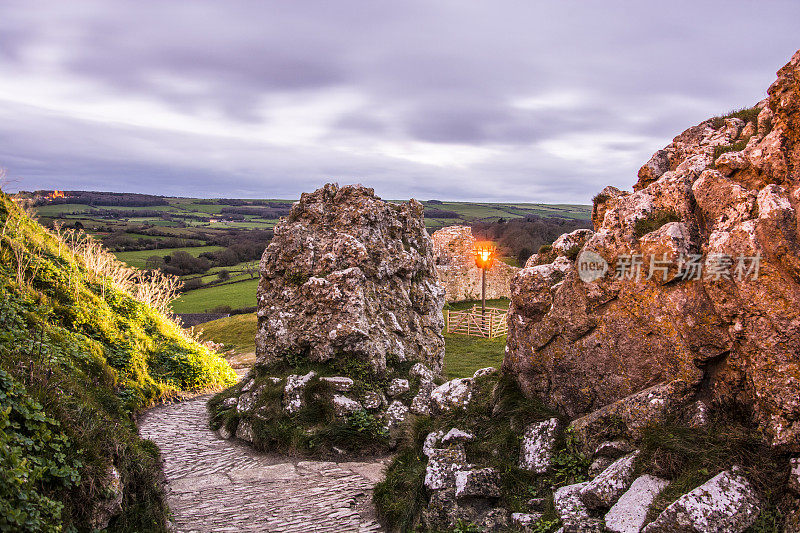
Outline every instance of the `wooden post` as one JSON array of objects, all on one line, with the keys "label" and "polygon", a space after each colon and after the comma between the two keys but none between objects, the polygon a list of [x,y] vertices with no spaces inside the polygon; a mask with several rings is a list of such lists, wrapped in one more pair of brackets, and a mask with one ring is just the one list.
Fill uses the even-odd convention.
[{"label": "wooden post", "polygon": [[485,267],[481,269],[482,271],[482,310],[481,314],[483,318],[485,315],[485,308],[486,298],[485,294],[486,276],[486,267],[484,266]]}]

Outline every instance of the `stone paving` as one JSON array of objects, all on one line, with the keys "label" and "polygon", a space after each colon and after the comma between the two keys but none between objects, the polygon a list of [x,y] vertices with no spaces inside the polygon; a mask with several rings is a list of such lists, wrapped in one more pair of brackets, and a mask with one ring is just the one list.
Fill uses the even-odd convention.
[{"label": "stone paving", "polygon": [[207,395],[187,401],[154,408],[143,415],[139,422],[141,436],[152,440],[160,447],[165,462],[164,468],[168,483],[168,499],[175,528],[179,533],[214,532],[369,532],[383,531],[377,522],[371,500],[373,486],[382,478],[387,459],[362,462],[299,461],[283,456],[257,453],[241,443],[222,439],[209,429],[206,407]]}]

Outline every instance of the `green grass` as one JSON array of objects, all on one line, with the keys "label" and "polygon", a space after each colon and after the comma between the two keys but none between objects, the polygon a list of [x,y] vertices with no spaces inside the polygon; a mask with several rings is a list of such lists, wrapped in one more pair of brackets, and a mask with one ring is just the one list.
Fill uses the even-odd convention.
[{"label": "green grass", "polygon": [[233,316],[205,323],[195,329],[202,329],[203,332],[201,337],[203,341],[211,340],[217,343],[221,343],[225,345],[225,349],[234,349],[240,353],[255,352],[255,336],[257,328],[257,316],[253,313]]},{"label": "green grass", "polygon": [[733,406],[712,414],[710,425],[700,428],[689,427],[677,421],[669,421],[651,426],[645,429],[641,445],[642,454],[637,460],[637,472],[651,474],[670,480],[670,484],[660,493],[651,506],[647,517],[651,520],[678,498],[697,487],[718,473],[735,465],[741,467],[744,474],[766,501],[763,515],[747,532],[780,532],[782,519],[780,509],[785,507],[787,497],[777,480],[785,479],[785,466],[788,462],[788,455],[769,447],[763,440],[757,429],[741,422],[747,418]]},{"label": "green grass", "polygon": [[445,333],[445,349],[444,372],[447,379],[471,377],[476,370],[487,367],[499,368],[504,356],[504,351],[506,343],[506,336],[499,337],[491,340],[475,337]]},{"label": "green grass", "polygon": [[163,257],[177,251],[185,251],[196,257],[202,253],[222,250],[222,246],[199,246],[197,247],[167,248],[166,249],[146,250],[126,252],[119,252],[115,253],[116,257],[130,266],[138,268],[145,268],[147,259],[152,256],[159,256]]},{"label": "green grass", "polygon": [[488,221],[503,218],[507,219],[514,218],[520,218],[530,214],[546,217],[554,216],[575,219],[588,219],[591,214],[591,206],[580,204],[550,204],[528,203],[509,204],[499,203],[455,202],[446,201],[439,204],[423,203],[428,209],[437,209],[456,212],[462,219],[446,219],[448,224],[442,224],[439,219],[426,219],[426,226],[430,227],[457,224],[463,224],[478,220]]},{"label": "green grass", "polygon": [[233,310],[256,306],[256,290],[259,279],[246,279],[248,280],[234,283],[193,290],[183,294],[172,303],[173,311],[177,313],[199,313],[206,312],[221,306],[230,306]]},{"label": "green grass", "polygon": [[81,204],[52,204],[38,207],[36,209],[37,215],[42,216],[55,217],[78,213],[90,213],[96,210],[90,206]]},{"label": "green grass", "polygon": [[[457,427],[476,436],[475,440],[465,445],[467,461],[478,468],[493,467],[501,474],[501,493],[498,504],[514,512],[529,512],[527,501],[532,498],[547,498],[552,487],[586,480],[588,461],[577,451],[574,440],[566,433],[559,435],[556,446],[556,466],[552,472],[541,475],[518,469],[518,461],[522,429],[532,422],[546,419],[556,415],[540,402],[525,398],[511,377],[494,375],[481,377],[475,382],[473,398],[467,408],[437,417],[417,417],[410,421],[396,457],[388,467],[386,478],[375,487],[373,500],[379,513],[393,531],[416,531],[418,515],[427,502],[426,493],[423,483],[426,461],[421,449],[426,436],[432,431]],[[558,526],[557,516],[550,500],[541,522],[535,526],[542,531],[555,531]]]}]

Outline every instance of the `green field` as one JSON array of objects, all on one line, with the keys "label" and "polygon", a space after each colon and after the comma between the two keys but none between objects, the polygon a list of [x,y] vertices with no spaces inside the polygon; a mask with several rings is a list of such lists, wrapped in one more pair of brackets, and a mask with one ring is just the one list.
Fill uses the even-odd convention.
[{"label": "green field", "polygon": [[196,257],[203,253],[221,250],[221,246],[199,246],[195,247],[171,248],[162,249],[146,250],[127,252],[119,252],[115,253],[116,257],[130,266],[144,269],[148,258],[152,256],[159,256],[164,257],[176,251],[185,251]]},{"label": "green field", "polygon": [[229,306],[234,309],[256,306],[256,290],[259,279],[250,280],[198,289],[186,292],[173,302],[172,306],[174,313],[199,313],[206,312],[221,306]]}]

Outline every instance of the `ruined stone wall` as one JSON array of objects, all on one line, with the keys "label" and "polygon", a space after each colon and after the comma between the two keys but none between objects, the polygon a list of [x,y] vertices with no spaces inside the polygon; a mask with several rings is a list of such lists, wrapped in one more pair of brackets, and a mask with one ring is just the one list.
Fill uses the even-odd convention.
[{"label": "ruined stone wall", "polygon": [[[469,226],[449,226],[441,229],[433,233],[434,254],[439,281],[445,291],[445,301],[450,302],[481,299],[481,270],[474,265],[474,249],[475,239]],[[519,269],[497,260],[492,268],[486,272],[486,299],[510,298],[510,282]]]}]

